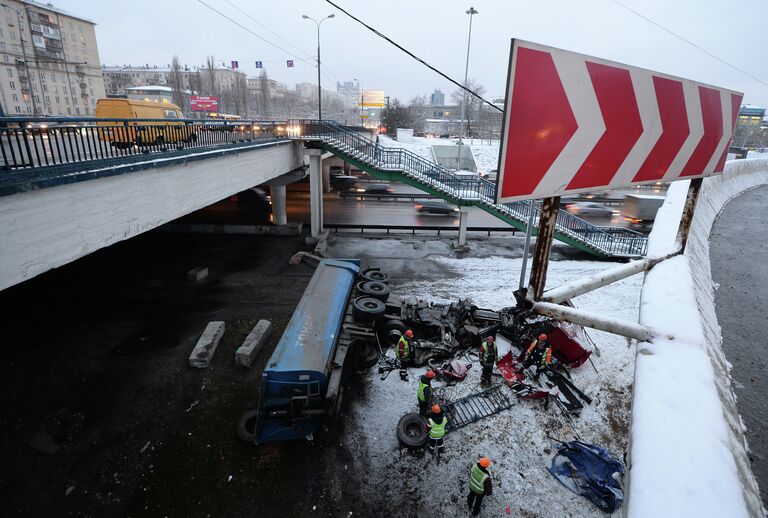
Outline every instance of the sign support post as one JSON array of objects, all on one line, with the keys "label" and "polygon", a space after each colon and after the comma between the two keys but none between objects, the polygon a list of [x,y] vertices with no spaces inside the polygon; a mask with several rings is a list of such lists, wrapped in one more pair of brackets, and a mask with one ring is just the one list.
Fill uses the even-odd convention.
[{"label": "sign support post", "polygon": [[678,229],[677,240],[680,246],[680,253],[684,253],[686,245],[691,223],[694,215],[697,202],[703,180],[702,178],[694,178],[690,183],[683,212],[681,218],[680,224]]},{"label": "sign support post", "polygon": [[559,213],[560,199],[559,195],[552,197],[548,197],[543,200],[540,217],[539,227],[533,259],[527,295],[527,301],[532,302],[538,300],[542,297],[545,285],[549,258],[551,247],[553,241],[555,225]]},{"label": "sign support post", "polygon": [[524,249],[524,254],[522,260],[520,280],[518,289],[523,290],[525,286],[525,278],[527,266],[528,256],[530,249],[530,243],[532,234],[532,230],[534,209],[534,204],[535,200],[529,200],[530,204],[526,229],[526,233]]}]

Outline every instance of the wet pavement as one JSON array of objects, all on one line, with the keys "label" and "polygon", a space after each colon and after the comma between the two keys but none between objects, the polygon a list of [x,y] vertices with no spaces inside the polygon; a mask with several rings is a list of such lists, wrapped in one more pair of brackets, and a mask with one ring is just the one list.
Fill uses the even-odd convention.
[{"label": "wet pavement", "polygon": [[759,485],[764,505],[768,506],[768,435],[764,434],[768,418],[768,360],[765,346],[768,333],[768,243],[765,232],[768,227],[768,212],[764,206],[768,197],[768,187],[761,187],[741,195],[726,206],[714,224],[711,236],[710,256],[713,280],[716,284],[715,300],[718,320],[722,329],[723,347],[727,359],[733,366],[731,373],[734,381],[738,409],[747,428],[746,435],[750,450],[750,460]]}]

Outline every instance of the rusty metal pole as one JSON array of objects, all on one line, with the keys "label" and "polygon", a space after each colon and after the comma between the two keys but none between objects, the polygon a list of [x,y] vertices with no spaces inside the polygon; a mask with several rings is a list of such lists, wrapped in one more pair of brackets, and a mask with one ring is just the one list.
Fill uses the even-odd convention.
[{"label": "rusty metal pole", "polygon": [[702,178],[698,178],[691,180],[688,191],[685,204],[681,218],[677,236],[677,241],[680,247],[680,253],[684,253],[690,228],[694,214],[703,179]]},{"label": "rusty metal pole", "polygon": [[550,251],[553,239],[555,226],[559,210],[560,196],[545,198],[542,203],[538,233],[533,258],[527,296],[527,300],[532,302],[541,299],[545,285]]}]

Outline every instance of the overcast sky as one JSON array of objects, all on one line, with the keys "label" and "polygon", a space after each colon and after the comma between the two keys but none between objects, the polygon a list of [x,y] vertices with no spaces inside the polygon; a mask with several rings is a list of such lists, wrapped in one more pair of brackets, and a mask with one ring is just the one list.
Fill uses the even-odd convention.
[{"label": "overcast sky", "polygon": [[[404,101],[439,88],[449,94],[455,87],[322,0],[208,0],[204,1],[290,53],[276,49],[215,13],[196,0],[134,0],[127,5],[101,0],[53,0],[55,5],[96,22],[101,64],[166,65],[176,53],[184,64],[201,65],[210,54],[220,61],[238,60],[241,68],[250,75],[256,74],[254,60],[262,60],[270,77],[292,86],[301,81],[315,82],[316,25],[300,17],[303,13],[318,19],[334,12],[336,17],[322,24],[323,87],[335,89],[335,81],[359,79],[365,89],[379,89]],[[768,107],[768,87],[703,53],[618,5],[614,0],[378,0],[337,0],[340,5],[457,80],[463,79],[469,17],[465,12],[472,4],[480,13],[474,16],[469,75],[485,86],[488,97],[504,96],[510,38],[519,38],[650,69],[744,92],[744,102]],[[617,0],[768,84],[768,7],[765,0]],[[286,68],[287,59],[294,59],[295,68]]]}]

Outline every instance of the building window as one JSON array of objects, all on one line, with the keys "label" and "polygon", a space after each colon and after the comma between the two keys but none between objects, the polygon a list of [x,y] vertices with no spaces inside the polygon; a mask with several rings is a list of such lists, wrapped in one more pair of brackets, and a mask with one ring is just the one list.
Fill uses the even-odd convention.
[{"label": "building window", "polygon": [[14,39],[18,39],[17,38],[15,31],[10,31],[11,39],[16,40]]},{"label": "building window", "polygon": [[52,81],[55,82],[56,82],[56,74],[54,73],[55,74],[51,74]]},{"label": "building window", "polygon": [[40,102],[40,99],[38,95],[33,95],[33,98],[35,102]]},{"label": "building window", "polygon": [[16,88],[15,82],[11,81],[10,80],[9,85],[11,90],[15,90]]},{"label": "building window", "polygon": [[17,101],[18,101],[18,97],[16,93],[13,93],[12,96],[12,100]]},{"label": "building window", "polygon": [[29,106],[26,107],[26,112],[29,113],[31,113],[31,107]]},{"label": "building window", "polygon": [[0,51],[5,51],[6,49],[6,44],[4,42],[0,42]]},{"label": "building window", "polygon": [[71,108],[69,107],[67,107],[67,114],[70,115],[72,114]]},{"label": "building window", "polygon": [[15,105],[15,109],[16,113],[21,113],[21,107],[17,105],[16,107]]},{"label": "building window", "polygon": [[43,91],[45,92],[49,91],[48,90],[47,84],[43,84],[42,87],[43,87]]},{"label": "building window", "polygon": [[75,109],[77,115],[80,115],[80,109],[81,108],[77,107]]},{"label": "building window", "polygon": [[46,78],[45,73],[41,72],[40,71],[40,76],[41,80],[45,80]]},{"label": "building window", "polygon": [[8,78],[9,77],[13,77],[13,70],[10,68],[6,69],[7,71]]},{"label": "building window", "polygon": [[66,94],[68,93],[68,89],[67,86],[63,86],[63,93]]},{"label": "building window", "polygon": [[55,96],[55,101],[58,105],[60,102],[60,98],[59,96]]},{"label": "building window", "polygon": [[50,104],[51,100],[50,102],[50,98],[49,96],[45,96],[45,99],[46,103]]}]

